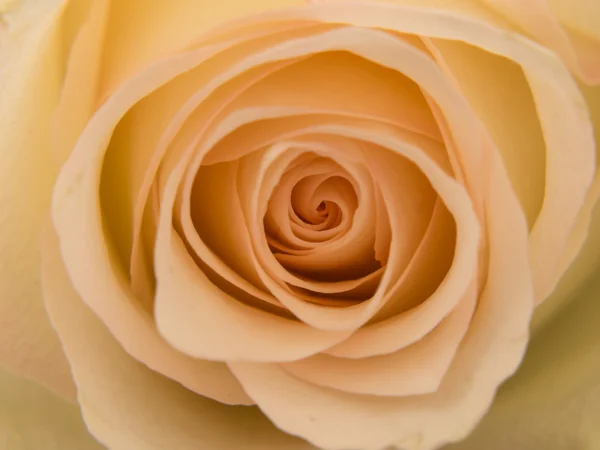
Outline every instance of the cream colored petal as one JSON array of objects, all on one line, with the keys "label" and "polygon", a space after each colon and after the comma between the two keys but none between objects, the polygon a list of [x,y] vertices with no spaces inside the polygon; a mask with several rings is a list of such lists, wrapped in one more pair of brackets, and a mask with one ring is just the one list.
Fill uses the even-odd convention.
[{"label": "cream colored petal", "polygon": [[[53,281],[60,284],[61,291],[48,298],[48,306],[52,320],[65,347],[78,389],[78,398],[85,422],[93,435],[110,449],[168,450],[184,448],[213,450],[248,449],[264,448],[271,446],[288,450],[308,450],[313,448],[304,442],[281,433],[254,407],[225,405],[185,389],[177,383],[154,372],[129,356],[95,315],[85,305],[69,284],[63,273],[62,281],[53,276]],[[207,369],[198,366],[197,376]],[[206,383],[216,383],[217,379],[211,380],[206,379]],[[137,334],[138,339],[145,338]]]},{"label": "cream colored petal", "polygon": [[600,279],[597,274],[600,266],[596,265],[594,275],[580,290],[571,293],[572,301],[569,306],[547,323],[543,330],[533,337],[522,365],[517,374],[502,387],[490,411],[470,437],[461,443],[443,448],[445,450],[494,450],[517,449],[570,450],[572,449],[595,450],[600,444],[598,429],[600,414],[600,335],[598,331],[598,321],[600,317]]},{"label": "cream colored petal", "polygon": [[98,94],[101,72],[101,62],[106,30],[110,0],[69,0],[64,19],[63,40],[68,40],[71,36],[74,42],[72,46],[63,50],[69,56],[58,105],[53,112],[51,124],[52,128],[51,135],[53,156],[59,166],[67,159],[79,135],[94,112],[98,104]]},{"label": "cream colored petal", "polygon": [[66,401],[47,391],[35,383],[0,370],[0,448],[10,450],[100,450],[104,448],[90,435],[82,419],[79,407]]},{"label": "cream colored petal", "polygon": [[302,5],[304,0],[255,0],[250,2],[242,0],[224,0],[217,5],[211,0],[176,0],[166,3],[162,0],[118,0],[111,2],[107,38],[104,50],[102,81],[99,93],[101,101],[118,88],[122,83],[141,69],[173,53],[190,47],[203,35],[223,22],[277,8]]},{"label": "cream colored petal", "polygon": [[600,40],[600,5],[593,0],[574,0],[569,2],[565,2],[560,0],[547,0],[550,7],[557,16],[561,22],[570,28],[576,30],[597,40]]},{"label": "cream colored petal", "polygon": [[2,189],[0,196],[0,210],[3,216],[0,225],[0,365],[29,378],[33,378],[66,397],[74,398],[75,391],[66,360],[44,309],[39,274],[38,234],[47,216],[50,202],[50,194],[56,173],[50,153],[50,116],[59,96],[64,60],[62,53],[60,19],[65,2],[58,1],[24,1],[3,15],[0,28],[0,182]]}]

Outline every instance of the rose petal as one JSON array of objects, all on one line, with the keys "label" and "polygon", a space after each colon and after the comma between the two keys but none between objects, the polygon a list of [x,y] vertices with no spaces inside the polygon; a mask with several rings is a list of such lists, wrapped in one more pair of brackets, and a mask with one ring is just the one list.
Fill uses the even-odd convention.
[{"label": "rose petal", "polygon": [[439,387],[446,372],[467,330],[475,307],[477,296],[477,285],[473,282],[465,298],[448,317],[443,320],[440,325],[419,341],[394,353],[358,359],[344,359],[321,354],[295,362],[280,364],[284,370],[301,379],[321,386],[352,393],[391,396],[408,396],[435,392]]},{"label": "rose petal", "polygon": [[[373,183],[364,166],[344,162],[344,167],[356,182],[359,199],[359,206],[352,220],[352,225],[347,233],[338,239],[327,243],[314,250],[303,251],[298,254],[272,253],[268,247],[263,224],[263,219],[268,211],[268,206],[265,202],[270,192],[277,188],[278,176],[273,176],[268,183],[264,178],[269,170],[270,160],[286,150],[289,145],[285,141],[275,145],[265,153],[264,157],[258,158],[251,155],[241,160],[240,184],[243,188],[240,193],[246,194],[241,203],[246,206],[246,217],[258,260],[263,264],[266,273],[275,274],[274,279],[281,279],[298,286],[316,290],[314,285],[319,283],[303,283],[286,270],[293,270],[301,275],[312,277],[321,273],[325,276],[329,273],[333,273],[332,277],[340,279],[340,275],[335,276],[335,270],[340,268],[340,260],[348,267],[350,274],[346,279],[360,279],[378,268],[372,264],[376,263],[373,257],[374,229],[371,225],[374,213]],[[338,149],[329,147],[325,144],[304,142],[299,144],[306,150],[315,152],[321,156],[332,156],[339,161],[344,161],[335,155],[339,156],[346,152],[351,153],[357,151],[348,146],[349,142],[345,141],[346,145]],[[258,204],[262,186],[264,189],[263,204]],[[252,186],[256,179],[256,187]]]},{"label": "rose petal", "polygon": [[[564,252],[564,247],[559,244],[567,239],[573,226],[573,216],[578,214],[581,204],[579,200],[573,205],[573,199],[581,199],[588,187],[590,139],[586,124],[575,110],[575,102],[569,105],[566,114],[576,112],[575,119],[564,117],[559,120],[554,116],[546,115],[546,111],[554,111],[557,106],[539,104],[543,101],[558,101],[569,104],[569,99],[552,99],[553,92],[563,92],[557,88],[553,91],[544,86],[544,91],[540,91],[536,100],[540,119],[535,117],[535,105],[527,105],[527,98],[531,99],[528,86],[516,67],[506,61],[463,44],[437,40],[433,43],[446,67],[459,83],[461,88],[484,122],[502,153],[516,190],[521,194],[522,203],[533,226],[532,235],[532,263],[540,277],[549,277],[548,270],[549,261],[557,259],[557,249]],[[548,288],[541,289],[542,279],[538,283],[538,303],[555,282],[547,278]],[[582,142],[574,144],[571,127],[578,127],[582,131],[575,133]],[[540,161],[546,160],[546,175],[539,174]],[[586,183],[572,182],[584,172]],[[475,63],[480,69],[476,72],[468,69]],[[566,146],[578,150],[575,152],[564,152]],[[544,129],[544,135],[538,130],[538,120]],[[544,155],[544,136],[548,155]],[[509,102],[518,98],[519,102],[513,104]],[[499,111],[506,111],[506,116],[501,116]],[[518,130],[505,129],[512,126]]]},{"label": "rose petal", "polygon": [[[163,207],[174,203],[179,183],[195,146],[193,141],[170,175],[163,192],[163,203],[157,237],[155,253],[156,274],[158,282],[155,310],[156,321],[161,333],[172,345],[188,354],[207,359],[226,360],[259,360],[270,361],[293,360],[313,354],[346,338],[349,332],[330,332],[313,329],[304,324],[267,313],[242,304],[211,283],[193,261],[180,238],[171,227],[173,211],[171,207]],[[217,86],[222,80],[218,78],[212,83]],[[201,148],[210,148],[210,140]],[[237,325],[231,329],[226,326],[232,323]]]},{"label": "rose petal", "polygon": [[330,449],[356,448],[377,449],[392,445],[413,449],[434,449],[447,442],[459,440],[466,436],[483,414],[491,402],[498,385],[517,368],[524,351],[530,314],[533,308],[533,294],[527,250],[527,226],[498,157],[492,155],[485,192],[490,242],[490,267],[488,281],[467,335],[439,389],[433,394],[402,398],[377,397],[344,393],[305,382],[289,374],[275,364],[233,363],[229,365],[250,395],[278,427],[289,433],[301,436],[318,446]]},{"label": "rose petal", "polygon": [[[289,309],[292,304],[295,315],[302,314],[302,320],[309,320],[312,325],[318,327],[323,326],[341,329],[368,320],[373,311],[377,308],[383,296],[373,297],[378,300],[358,305],[352,310],[347,308],[343,310],[326,310],[322,308],[315,309],[314,306],[301,302],[264,276],[263,281],[267,286]],[[357,131],[347,129],[333,125],[327,125],[321,119],[317,124],[303,130],[305,133],[326,132],[331,134],[333,129],[336,134],[348,137],[365,139],[368,135],[368,140],[384,146],[391,146],[398,149],[402,147],[403,134],[382,124],[374,124],[369,122],[368,133],[363,130]],[[238,111],[221,124],[221,133],[226,134],[230,130],[250,121],[255,117],[260,117],[264,119],[274,116],[281,116],[284,112],[280,107],[273,110],[266,108],[260,108],[256,110]],[[450,295],[444,307],[437,309],[437,314],[433,318],[434,322],[424,326],[429,327],[424,333],[433,327],[437,320],[448,312],[458,301],[463,290],[457,288],[456,295]],[[467,273],[472,270],[461,264],[462,269],[449,279],[453,280],[447,288],[452,290],[455,283],[460,281],[462,275],[458,275],[463,270]],[[475,245],[475,240],[469,240],[470,244],[460,252],[457,261],[467,262],[471,244]],[[395,140],[385,140],[385,134],[393,134],[394,131],[401,136]],[[476,235],[476,224],[465,218],[465,223],[475,224],[475,228],[465,234],[472,237]],[[354,127],[365,128],[366,121],[353,121]],[[442,178],[447,177],[436,165],[436,170]],[[212,140],[220,140],[218,133]],[[380,290],[383,294],[386,285]],[[465,280],[465,287],[469,280]],[[383,126],[384,133],[380,132]],[[335,119],[335,121],[340,122],[340,119]],[[428,320],[433,320],[431,315]],[[469,212],[463,211],[469,216]],[[420,326],[425,325],[421,321]]]},{"label": "rose petal", "polygon": [[548,5],[561,21],[569,27],[600,41],[600,30],[598,29],[600,13],[600,5],[594,2],[583,0],[574,0],[569,6],[558,0],[548,0]]},{"label": "rose petal", "polygon": [[[549,298],[537,307],[532,322],[532,335],[542,329],[549,320],[561,312],[563,308],[576,298],[576,293],[579,288],[589,277],[593,275],[600,260],[599,223],[600,208],[597,207],[600,196],[600,145],[596,145],[596,173],[594,181],[588,193],[583,207],[580,212],[567,244],[566,250],[561,261],[561,268],[566,271],[556,289]],[[594,129],[596,143],[600,141],[600,87],[581,86],[582,92],[586,101]]]},{"label": "rose petal", "polygon": [[[384,3],[376,5],[327,3],[309,8],[293,8],[286,10],[269,12],[243,22],[248,23],[254,20],[279,20],[289,17],[311,19],[337,23],[342,22],[365,27],[376,27],[437,38],[464,41],[496,54],[505,56],[521,66],[530,85],[547,143],[547,186],[545,202],[531,237],[531,250],[536,286],[536,298],[539,304],[556,285],[564,267],[559,264],[570,230],[574,224],[575,216],[582,206],[594,174],[594,145],[592,131],[581,96],[574,81],[568,71],[554,55],[527,39],[513,33],[503,20],[483,7],[470,3],[467,9],[461,1],[426,1],[416,5],[410,0],[394,0],[392,5]],[[569,195],[564,195],[562,181],[558,182],[554,178],[567,181],[570,187]],[[564,152],[565,147],[578,150],[573,152]],[[574,135],[578,141],[573,143]]]},{"label": "rose petal", "polygon": [[[197,393],[227,404],[252,404],[225,365],[212,362],[187,358],[168,346],[159,336],[146,316],[122,307],[120,314],[122,314],[120,326],[127,326],[127,336],[122,338],[121,344],[136,356],[138,360],[168,376],[173,378]],[[42,273],[45,302],[51,313],[55,313],[56,304],[63,299],[73,302],[80,302],[79,296],[74,292],[61,259],[56,238],[52,229],[48,227],[45,231],[42,244],[43,255],[42,264]],[[56,327],[55,317],[51,316]],[[64,314],[70,314],[67,310]]]},{"label": "rose petal", "polygon": [[[254,34],[242,38],[238,37],[200,51],[198,63],[205,63],[200,67],[169,83],[155,95],[140,105],[141,114],[133,116],[133,123],[123,128],[130,131],[125,136],[128,142],[127,148],[133,149],[132,159],[136,162],[132,165],[135,171],[131,177],[132,189],[132,197],[135,201],[133,216],[133,238],[131,258],[132,283],[136,293],[140,293],[136,286],[142,285],[148,271],[144,266],[145,255],[141,237],[145,232],[142,226],[146,202],[160,165],[170,166],[162,160],[167,156],[170,144],[187,121],[187,126],[180,134],[201,132],[210,121],[211,114],[215,114],[250,85],[262,77],[294,61],[275,62],[271,66],[259,68],[255,71],[233,81],[231,86],[225,88],[225,99],[218,95],[205,102],[204,107],[194,115],[190,116],[198,106],[212,91],[201,88],[214,78],[219,71],[236,61],[241,56],[266,46],[282,38],[287,33],[288,37],[313,33],[320,27],[313,25],[299,24],[284,24],[280,26],[257,30]],[[219,269],[217,273],[237,286],[243,285],[243,289],[252,290],[252,287],[220,261],[212,257],[211,265]],[[207,249],[201,241],[190,242],[200,254],[206,253]],[[265,300],[269,300],[254,289],[253,295]],[[174,164],[178,157],[177,150],[169,149],[177,155],[169,159]],[[187,142],[185,137],[180,137],[179,143],[183,142],[184,148]],[[123,229],[122,219],[111,223],[119,223],[119,228]],[[144,131],[139,136],[135,134],[135,129]],[[215,53],[221,57],[210,62]],[[121,161],[123,157],[119,155],[115,162]],[[148,148],[153,148],[155,152],[148,152]],[[122,167],[122,162],[115,167]],[[167,173],[172,169],[162,170]],[[211,258],[210,252],[205,257]],[[112,182],[107,186],[115,186]]]},{"label": "rose petal", "polygon": [[227,22],[236,18],[287,6],[296,6],[304,4],[302,0],[259,0],[248,2],[241,0],[225,0],[216,6],[209,0],[176,0],[168,4],[160,0],[129,0],[122,2],[111,2],[108,27],[111,31],[107,36],[103,49],[103,70],[99,95],[101,101],[117,90],[123,83],[141,70],[179,50],[189,47],[216,24]]},{"label": "rose petal", "polygon": [[[431,70],[432,70],[435,75],[436,71],[435,66],[426,66],[430,63],[410,47],[403,44],[399,41],[392,38],[387,39],[388,35],[380,34],[381,38],[390,45],[394,45],[394,51],[405,51],[414,58],[418,58],[420,62]],[[305,310],[311,306],[303,303],[295,306],[293,311],[296,315],[304,313],[303,320],[312,320],[311,324],[317,326],[324,326],[322,325],[317,325],[316,320],[320,321],[320,323],[331,322],[325,315],[320,312],[318,317],[308,318],[305,313],[299,311],[299,308]],[[432,82],[430,88],[431,89],[439,93],[439,95],[446,98],[445,103],[448,108],[454,108],[456,102],[449,100],[448,96],[451,96],[452,91],[446,91],[444,86],[442,89],[437,83]],[[277,295],[281,301],[285,303],[287,301],[288,308],[290,307],[289,303],[294,301],[293,297],[288,297],[285,301],[281,296],[287,294],[280,291]],[[336,327],[343,327],[350,326],[340,321],[339,316],[335,321]],[[290,53],[290,50],[284,49],[285,53],[287,57],[297,56],[295,52]],[[474,152],[478,151],[471,145],[472,139],[469,138],[465,146],[467,147],[471,146],[471,148]],[[409,68],[408,71],[425,70],[414,65]],[[368,320],[369,308],[366,309],[367,315],[360,319],[364,321]],[[370,51],[365,50],[364,54],[367,58],[371,57]],[[466,139],[466,128],[462,127],[461,129],[463,133],[462,136]],[[274,286],[268,286],[271,291],[280,289],[273,285]],[[339,31],[329,32],[332,36],[343,32]],[[393,62],[389,62],[390,65],[398,64],[398,60],[396,58]],[[385,58],[385,55],[379,53],[378,58]],[[376,308],[376,303],[373,303],[370,308]],[[361,51],[357,49],[352,50],[360,54]],[[468,134],[471,135],[471,129],[469,129]],[[267,281],[263,279],[263,282],[267,283]]]},{"label": "rose petal", "polygon": [[[74,233],[87,243],[82,247],[79,240],[65,239],[60,240],[60,248],[67,270],[75,288],[83,300],[109,328],[126,350],[153,369],[180,381],[183,385],[203,395],[217,398],[222,402],[247,403],[248,399],[222,365],[188,358],[172,349],[157,333],[151,318],[141,307],[124,281],[126,276],[112,249],[108,248],[100,215],[98,192],[102,160],[108,141],[107,137],[126,111],[141,98],[182,72],[195,66],[196,61],[188,55],[174,57],[131,79],[120,91],[110,98],[102,109],[91,119],[79,140],[70,158],[65,164],[55,187],[52,212],[58,235],[70,236]],[[194,56],[202,58],[205,54],[200,50]],[[221,381],[218,383],[206,383],[207,379]],[[230,386],[219,392],[223,385]]]},{"label": "rose petal", "polygon": [[68,365],[55,333],[50,324],[44,309],[39,277],[39,264],[38,235],[46,217],[56,170],[51,157],[49,120],[59,96],[64,59],[62,48],[60,21],[63,8],[62,1],[21,3],[14,10],[3,14],[0,51],[0,115],[3,119],[0,131],[0,178],[2,182],[0,234],[1,257],[0,266],[0,365],[12,372],[40,382],[61,395],[73,400],[75,392]]},{"label": "rose petal", "polygon": [[102,69],[102,61],[103,47],[108,19],[110,0],[96,0],[86,2],[76,1],[66,2],[65,14],[63,18],[63,31],[66,42],[71,35],[74,43],[70,48],[66,71],[63,81],[59,100],[52,114],[51,125],[52,153],[59,166],[67,159],[79,135],[94,112],[97,106],[97,97]]},{"label": "rose petal", "polygon": [[[536,109],[529,86],[520,67],[509,60],[492,54],[470,45],[453,41],[428,38],[426,42],[440,65],[458,85],[466,99],[486,128],[502,156],[513,186],[526,214],[531,229],[540,211],[544,197],[545,180],[546,148]],[[478,67],[477,71],[471,70],[474,65]]]},{"label": "rose petal", "polygon": [[[400,331],[393,322],[395,317],[412,308],[417,306],[433,294],[446,275],[452,263],[456,239],[455,226],[452,216],[438,197],[435,204],[429,225],[411,260],[399,279],[392,285],[386,295],[387,301],[371,321],[375,324],[382,321],[382,325],[369,326],[365,327],[368,332],[359,337],[353,338],[354,342],[342,349],[342,345],[330,350],[333,354],[340,351],[339,355],[348,357],[359,348],[370,352],[383,353],[394,350],[401,347],[403,342],[390,335],[379,340],[373,335],[369,337],[370,332],[376,332],[379,326],[388,328],[388,332]],[[374,340],[380,341],[375,344]]]},{"label": "rose petal", "polygon": [[[48,278],[61,289],[48,298],[48,306],[52,320],[65,346],[79,391],[79,401],[85,421],[91,432],[109,448],[137,448],[141,449],[172,448],[200,448],[204,449],[227,448],[253,448],[270,445],[280,448],[309,450],[312,446],[279,432],[256,408],[227,406],[191,392],[173,381],[161,376],[129,356],[98,319],[84,304],[71,286],[64,272],[61,279],[57,275]],[[224,373],[220,377],[203,380],[213,389],[222,382]],[[206,368],[198,367],[195,374],[199,376],[206,376]],[[60,259],[51,267],[60,269]],[[144,339],[138,332],[135,338]]]}]

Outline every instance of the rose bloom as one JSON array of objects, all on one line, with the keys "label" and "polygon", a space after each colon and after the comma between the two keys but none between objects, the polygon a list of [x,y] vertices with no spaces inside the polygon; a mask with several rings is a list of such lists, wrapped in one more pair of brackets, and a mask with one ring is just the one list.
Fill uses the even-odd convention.
[{"label": "rose bloom", "polygon": [[[267,0],[24,0],[3,2],[0,29],[0,212],[0,283],[1,441],[6,449],[294,449],[500,449],[591,449],[600,446],[600,367],[599,236],[593,232],[600,188],[594,135],[600,125],[600,2],[577,0],[436,0],[341,1]],[[528,354],[518,374],[497,391],[519,367],[530,341]]]}]

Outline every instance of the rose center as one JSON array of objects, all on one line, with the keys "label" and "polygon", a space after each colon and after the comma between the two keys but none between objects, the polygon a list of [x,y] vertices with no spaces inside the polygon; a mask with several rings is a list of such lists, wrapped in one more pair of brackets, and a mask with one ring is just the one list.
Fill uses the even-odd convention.
[{"label": "rose center", "polygon": [[[361,232],[355,229],[357,215],[363,213],[360,204],[369,201],[369,194],[348,168],[330,158],[307,152],[289,164],[272,193],[268,205],[264,220],[265,233],[270,249],[281,265],[291,273],[305,279],[321,282],[341,282],[360,279],[379,269],[382,265],[373,258],[372,243],[364,238],[373,232]],[[370,246],[370,250],[361,253],[360,249]]]}]

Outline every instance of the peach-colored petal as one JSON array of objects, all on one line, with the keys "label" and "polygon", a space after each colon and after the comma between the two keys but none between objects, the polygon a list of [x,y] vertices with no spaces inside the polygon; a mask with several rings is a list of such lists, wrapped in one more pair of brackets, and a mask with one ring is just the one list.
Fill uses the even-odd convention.
[{"label": "peach-colored petal", "polygon": [[490,267],[488,280],[469,330],[437,392],[425,395],[401,398],[379,397],[344,393],[305,382],[287,373],[284,369],[273,364],[237,363],[229,364],[249,394],[278,427],[294,435],[300,435],[316,445],[330,449],[357,448],[378,449],[393,445],[410,449],[434,449],[445,443],[462,439],[469,433],[490,404],[497,386],[515,370],[523,354],[527,338],[528,323],[533,306],[533,294],[527,250],[527,225],[498,157],[492,155],[486,179],[486,209],[490,247]]},{"label": "peach-colored petal", "polygon": [[[314,25],[285,23],[278,27],[261,28],[253,34],[210,46],[199,54],[198,63],[200,67],[172,81],[159,91],[159,96],[152,96],[140,105],[141,112],[125,130],[147,130],[149,126],[153,132],[145,132],[129,143],[134,150],[132,157],[136,162],[133,167],[131,195],[135,202],[133,210],[133,239],[131,255],[132,284],[137,293],[136,285],[142,286],[148,270],[144,268],[146,258],[141,238],[144,233],[142,227],[145,208],[150,190],[160,165],[167,165],[163,172],[169,173],[169,163],[163,163],[163,158],[170,153],[175,153],[170,162],[177,161],[178,150],[169,147],[175,137],[179,133],[177,144],[182,143],[184,149],[187,143],[187,134],[202,135],[202,131],[210,122],[209,118],[227,106],[229,102],[262,77],[295,61],[279,61],[238,77],[230,82],[224,93],[207,98],[213,91],[203,88],[225,68],[247,53],[252,53],[281,39],[285,36],[289,38],[313,33],[322,28]],[[208,259],[219,275],[245,290],[253,290],[253,295],[269,301],[214,256],[202,241],[191,236],[194,249]],[[189,216],[183,220],[183,227],[189,226]],[[202,109],[193,113],[200,103],[204,103]],[[125,134],[127,140],[131,140],[131,132]],[[185,199],[189,201],[189,188]],[[154,146],[154,152],[146,151]]]},{"label": "peach-colored petal", "polygon": [[[243,449],[273,447],[297,450],[315,449],[306,443],[281,433],[254,407],[229,406],[209,399],[183,388],[177,383],[158,374],[128,355],[96,316],[85,305],[69,284],[65,273],[59,279],[58,274],[50,280],[62,289],[48,299],[48,308],[54,324],[64,345],[73,369],[73,374],[78,387],[79,401],[86,424],[94,436],[109,448],[119,448],[149,450],[158,448]],[[213,386],[219,385],[224,374],[219,378],[203,380]],[[196,376],[206,376],[206,368],[198,366]],[[60,271],[60,259],[56,262]],[[137,334],[138,338],[144,339],[143,335]]]},{"label": "peach-colored petal", "polygon": [[[389,44],[394,46],[394,51],[400,51],[401,49],[416,58],[422,58],[413,50],[411,46],[408,46],[400,41],[395,40],[387,35],[381,34],[381,38],[386,40]],[[439,91],[439,95],[446,97],[446,105],[448,108],[455,107],[455,102],[449,100],[448,96],[449,92],[440,87],[437,83],[430,82],[431,86],[429,87],[434,91]],[[300,314],[304,314],[303,319],[306,320],[309,318],[305,315],[309,313],[311,306],[304,303],[295,305],[294,313],[297,315]],[[320,311],[318,317],[311,313],[314,317],[308,320],[313,320],[313,326],[315,320],[324,321],[322,320],[328,321],[327,317]],[[284,47],[280,52],[283,52],[281,58],[285,53],[286,57],[290,57],[298,55],[295,51],[291,51]],[[371,303],[371,306],[366,309],[366,314],[361,320],[368,320],[369,308],[376,308],[376,303]],[[467,140],[467,134],[471,136],[471,130],[467,131],[463,126],[462,131],[462,137]],[[343,327],[347,326],[337,318],[335,322],[335,327]],[[469,138],[465,143],[466,148],[470,146],[476,152],[471,143],[472,139]],[[399,63],[396,58],[393,62],[388,62],[392,66]],[[278,286],[267,286],[272,290],[278,290]],[[369,57],[369,51],[365,49],[364,53],[366,57]],[[426,65],[431,63],[421,59],[421,63]],[[294,44],[299,47],[299,44],[305,44],[300,41]],[[288,303],[291,301],[296,301],[292,298],[288,297]],[[285,295],[285,292],[279,292],[278,296]],[[378,58],[385,58],[385,55],[378,55]],[[353,51],[360,53],[359,49],[353,49]],[[338,32],[332,31],[331,34],[333,36]],[[419,70],[414,68],[406,68],[409,70]],[[430,69],[435,70],[435,66],[430,66]],[[303,53],[308,49],[302,49]],[[301,312],[298,310],[303,310],[307,312]],[[336,316],[338,316],[339,312],[336,312]],[[277,55],[275,51],[271,52]],[[264,279],[263,282],[267,283]],[[280,300],[284,300],[281,297]],[[444,82],[442,77],[442,82]]]},{"label": "peach-colored petal", "polygon": [[[178,381],[188,388],[199,394],[212,398],[227,404],[252,404],[235,379],[223,364],[187,358],[166,345],[160,338],[148,319],[141,314],[135,316],[136,312],[123,307],[119,313],[124,316],[120,318],[127,327],[127,336],[120,341],[137,359],[152,368]],[[73,288],[64,267],[58,247],[58,243],[52,229],[48,228],[45,232],[42,243],[43,255],[42,273],[46,305],[52,313],[56,302],[62,301],[80,302],[81,300]],[[122,335],[122,331],[117,328],[117,332]]]},{"label": "peach-colored petal", "polygon": [[[286,319],[243,305],[211,283],[190,257],[180,238],[171,227],[172,208],[166,207],[161,213],[155,252],[156,273],[158,282],[155,314],[159,329],[171,344],[197,357],[225,360],[264,360],[268,361],[293,360],[313,354],[347,337],[348,332],[329,332],[313,329],[299,322]],[[192,143],[185,155],[170,174],[163,192],[163,206],[172,204],[175,198],[177,186],[186,167],[186,163],[194,147]],[[226,325],[233,323],[237,325],[229,330]],[[214,85],[222,81],[216,78]],[[198,278],[204,282],[198,284]]]},{"label": "peach-colored petal", "polygon": [[467,330],[475,307],[477,296],[476,284],[473,282],[466,297],[441,324],[419,341],[394,353],[358,359],[344,359],[321,354],[295,362],[281,364],[284,370],[304,380],[321,386],[352,393],[391,396],[407,396],[436,392]]},{"label": "peach-colored petal", "polygon": [[[108,136],[120,118],[135,102],[180,73],[193,67],[196,61],[187,54],[174,57],[133,78],[98,111],[88,124],[69,159],[64,166],[55,188],[53,202],[53,219],[59,236],[61,251],[67,270],[75,288],[83,300],[98,315],[127,351],[150,367],[178,380],[187,387],[203,395],[217,398],[224,402],[247,403],[248,399],[222,365],[189,358],[173,350],[157,333],[151,318],[136,302],[134,296],[123,280],[126,276],[112,249],[108,249],[100,215],[98,192],[102,159],[108,140]],[[60,239],[74,233],[86,242],[86,247],[79,246],[80,240]],[[206,383],[207,379],[220,380],[224,383]],[[238,395],[230,395],[235,391]]]},{"label": "peach-colored petal", "polygon": [[39,275],[38,235],[47,217],[51,190],[57,172],[51,157],[49,142],[50,138],[49,120],[59,96],[64,59],[61,37],[61,16],[65,7],[62,1],[20,2],[3,14],[0,26],[0,172],[1,185],[0,204],[1,217],[0,226],[0,366],[14,373],[38,381],[66,398],[74,399],[75,391],[68,365],[56,335],[49,322],[43,304]]},{"label": "peach-colored petal", "polygon": [[[211,283],[193,261],[177,234],[167,226],[168,219],[163,219],[159,229],[156,246],[156,262],[157,288],[155,312],[157,325],[160,332],[170,344],[189,355],[198,358],[227,361],[235,360],[282,361],[299,359],[313,354],[344,339],[350,333],[344,332],[331,332],[314,329],[298,321],[287,319],[244,305]],[[176,182],[171,182],[167,190]]]},{"label": "peach-colored petal", "polygon": [[[386,295],[387,299],[385,304],[372,320],[373,323],[382,322],[381,329],[387,328],[389,332],[396,332],[400,329],[395,326],[394,319],[404,312],[418,305],[434,293],[446,275],[452,263],[456,238],[453,218],[439,197],[434,207],[429,225],[411,260],[399,279],[391,287]],[[375,350],[379,346],[394,347],[398,344],[402,345],[401,341],[396,340],[394,336],[383,333],[379,344],[374,343],[379,325],[372,328],[370,324],[364,329],[369,331],[361,336],[357,334],[347,341],[345,352],[350,352],[352,347]],[[329,351],[342,351],[342,345]],[[368,332],[375,332],[370,337]]]},{"label": "peach-colored petal", "polygon": [[[344,265],[348,267],[349,278],[360,278],[367,275],[371,271],[367,264],[375,262],[373,256],[374,230],[371,226],[374,211],[373,184],[364,166],[356,165],[346,161],[342,163],[356,184],[359,205],[352,219],[352,225],[346,234],[335,240],[330,241],[314,249],[290,253],[272,253],[268,247],[262,218],[268,213],[267,197],[271,191],[278,189],[278,176],[265,179],[270,166],[270,161],[286,150],[289,145],[284,140],[267,151],[262,158],[249,156],[242,159],[240,185],[246,195],[241,204],[247,204],[246,215],[258,259],[264,266],[266,272],[293,284],[311,289],[311,284],[299,282],[298,278],[285,273],[285,268],[310,277],[322,273],[324,277],[331,273],[334,278],[336,269],[339,273],[340,261],[345,261]],[[344,161],[334,156],[338,151],[338,156],[357,151],[349,146],[346,140],[344,147],[333,149],[324,144],[305,142],[292,143],[291,146],[298,146],[324,157],[333,157],[339,161]],[[314,164],[307,167],[308,173],[330,169],[339,170],[340,166],[327,158],[321,158]],[[263,204],[259,204],[261,188],[267,196],[263,196]],[[253,189],[252,184],[256,178],[257,186]],[[308,272],[314,267],[313,273]]]},{"label": "peach-colored petal", "polygon": [[[337,328],[349,326],[349,324],[356,323],[357,317],[359,321],[368,320],[370,312],[377,308],[377,302],[368,303],[355,307],[360,314],[358,316],[355,311],[347,308],[343,310],[326,310],[322,308],[316,309],[311,305],[300,302],[278,286],[264,278],[262,279],[267,285],[283,302],[286,301],[288,308],[293,304],[295,314],[302,313],[304,320],[309,319],[315,324],[326,324],[328,323]],[[402,144],[393,144],[394,141],[385,140],[385,134],[391,134],[395,131],[401,136],[405,135],[396,130],[390,129],[384,125],[385,133],[381,133],[377,126],[371,123],[368,132],[360,132],[340,127],[338,131],[334,125],[329,125],[321,120],[311,127],[305,128],[303,132],[307,133],[324,132],[337,134],[348,137],[364,139],[367,135],[369,141],[378,143],[379,145],[390,146],[390,141],[392,147],[402,148]],[[238,111],[228,119],[232,124],[223,125],[224,130],[230,127],[235,128],[237,122],[241,124],[248,122],[248,118],[256,117],[260,117],[264,118],[273,116],[281,116],[283,112],[281,108],[271,111],[266,108],[262,108],[257,111]],[[476,244],[476,232],[477,228],[475,222],[470,222],[465,217],[465,226],[468,227],[469,231],[465,228],[465,235],[470,237],[468,247],[460,250],[457,261],[462,261],[465,265],[462,270],[469,272],[467,261],[471,246]],[[438,318],[446,314],[456,303],[459,300],[461,288],[456,288],[457,295],[452,295],[441,309],[436,309],[438,314]],[[457,273],[449,278],[452,280],[446,289],[454,290],[457,285],[453,283],[461,283],[461,275]],[[433,327],[437,320],[433,318],[434,322],[424,326],[429,327],[424,333]],[[443,178],[447,177],[444,172],[439,172],[439,176]],[[403,142],[402,136],[395,142]],[[468,215],[469,206],[465,212]],[[440,298],[444,296],[443,289]],[[219,140],[218,135],[214,140]],[[360,124],[360,122],[354,122],[354,124]],[[442,170],[436,167],[436,171]],[[469,280],[464,280],[466,284]],[[455,195],[461,196],[455,192]],[[420,326],[425,325],[422,322]],[[416,339],[421,336],[415,336]],[[456,199],[459,203],[461,200]],[[470,219],[474,220],[474,216]],[[475,228],[471,227],[475,224]]]}]

